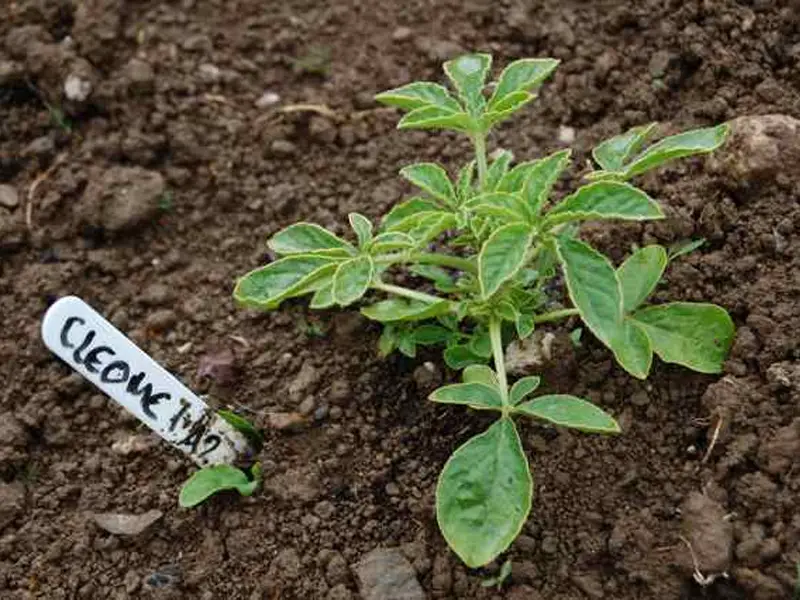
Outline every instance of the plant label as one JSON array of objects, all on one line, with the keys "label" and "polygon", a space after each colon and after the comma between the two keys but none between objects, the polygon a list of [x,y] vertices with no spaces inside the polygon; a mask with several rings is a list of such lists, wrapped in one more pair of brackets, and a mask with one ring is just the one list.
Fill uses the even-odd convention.
[{"label": "plant label", "polygon": [[81,299],[73,296],[60,298],[49,308],[44,317],[42,327],[43,340],[49,349],[76,371],[138,418],[143,423],[172,445],[186,454],[198,465],[231,464],[251,450],[246,438],[231,425],[207,406],[204,402]]}]

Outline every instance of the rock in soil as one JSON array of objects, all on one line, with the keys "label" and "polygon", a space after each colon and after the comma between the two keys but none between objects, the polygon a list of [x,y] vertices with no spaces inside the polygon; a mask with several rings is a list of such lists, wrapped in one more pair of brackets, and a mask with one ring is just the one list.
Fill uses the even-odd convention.
[{"label": "rock in soil", "polygon": [[726,510],[717,502],[705,495],[697,492],[692,492],[681,507],[683,533],[691,548],[691,552],[686,548],[679,551],[684,558],[681,563],[693,573],[695,566],[691,553],[696,561],[696,567],[703,576],[708,576],[727,572],[730,568],[733,548],[733,525],[726,517]]},{"label": "rock in soil", "polygon": [[0,185],[0,206],[10,209],[13,209],[17,207],[19,203],[19,199],[17,191],[13,186],[7,185]]},{"label": "rock in soil", "polygon": [[384,549],[380,548],[372,551],[363,558],[354,568],[359,584],[362,597],[366,600],[425,600],[425,595],[418,581],[413,567],[398,549]]},{"label": "rock in soil", "polygon": [[163,512],[159,510],[151,510],[142,514],[104,513],[96,513],[92,515],[93,521],[102,529],[110,533],[117,535],[126,535],[131,536],[140,534],[157,521],[163,516]]}]

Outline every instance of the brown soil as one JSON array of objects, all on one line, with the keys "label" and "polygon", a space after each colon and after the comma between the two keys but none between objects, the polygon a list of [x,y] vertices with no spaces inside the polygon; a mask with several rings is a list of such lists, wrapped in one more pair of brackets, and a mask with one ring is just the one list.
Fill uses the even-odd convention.
[{"label": "brown soil", "polygon": [[[459,2],[266,2],[255,0],[8,0],[0,25],[0,181],[18,190],[18,206],[0,208],[0,498],[0,598],[356,598],[358,590],[350,567],[378,546],[401,546],[430,598],[559,599],[790,598],[800,557],[799,471],[795,464],[800,451],[800,220],[798,172],[767,173],[757,182],[702,160],[682,163],[643,181],[672,217],[658,225],[586,227],[589,239],[620,261],[633,244],[707,237],[707,246],[673,264],[658,297],[713,301],[728,308],[740,330],[724,377],[707,377],[659,364],[645,385],[632,379],[591,339],[545,377],[550,389],[589,396],[619,416],[625,435],[607,440],[529,425],[523,429],[536,480],[535,509],[512,550],[513,578],[502,593],[480,587],[481,574],[461,567],[438,534],[432,511],[435,478],[451,450],[486,424],[472,414],[430,405],[412,373],[426,359],[376,359],[377,328],[351,314],[309,314],[300,302],[272,315],[237,310],[229,297],[234,277],[266,261],[264,239],[297,218],[339,229],[353,209],[375,218],[408,191],[395,174],[404,163],[433,157],[455,166],[468,155],[467,144],[451,136],[395,132],[396,113],[373,106],[370,94],[414,79],[438,78],[440,61],[463,49],[489,49],[499,64],[520,56],[556,56],[564,62],[536,105],[491,140],[527,160],[557,147],[559,126],[575,128],[578,166],[595,142],[634,124],[660,119],[676,129],[756,114],[779,113],[800,118],[800,8],[797,3],[760,0],[619,1]],[[263,426],[269,411],[311,410],[316,420],[297,433],[269,432],[263,454],[265,489],[252,498],[220,497],[195,512],[177,509],[177,491],[192,468],[51,356],[39,341],[39,321],[49,302],[65,294],[79,294],[196,390],[255,415]],[[100,531],[90,519],[91,512],[143,513],[154,508],[166,513],[149,531],[129,539]],[[222,349],[234,352],[239,376],[229,385],[196,375],[203,358]],[[106,198],[114,185],[146,186],[138,204],[116,206]],[[279,113],[275,108],[296,103],[327,105],[335,114]],[[692,581],[692,552],[703,575],[726,572],[705,587]],[[255,105],[267,90],[281,96],[275,107]],[[72,74],[79,93],[63,101],[64,82]],[[112,444],[136,436],[127,456]]]}]

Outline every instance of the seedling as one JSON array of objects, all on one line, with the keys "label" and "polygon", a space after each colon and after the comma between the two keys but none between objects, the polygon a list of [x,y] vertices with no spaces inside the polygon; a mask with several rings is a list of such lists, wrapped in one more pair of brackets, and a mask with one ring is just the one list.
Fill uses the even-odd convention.
[{"label": "seedling", "polygon": [[[510,384],[505,369],[504,348],[514,337],[527,338],[539,324],[579,316],[584,327],[611,350],[620,366],[638,379],[648,376],[654,353],[663,360],[706,373],[719,373],[735,332],[729,315],[717,305],[680,302],[648,306],[644,304],[668,264],[667,250],[655,244],[637,250],[619,267],[577,235],[581,221],[610,219],[640,221],[664,218],[658,203],[628,181],[672,159],[706,153],[718,148],[728,135],[727,125],[694,130],[665,138],[645,148],[656,124],[633,128],[596,146],[592,155],[600,168],[585,175],[589,182],[563,198],[551,199],[551,189],[570,162],[570,150],[562,150],[537,160],[512,165],[512,153],[503,150],[488,162],[486,143],[490,130],[535,98],[535,91],[559,64],[554,59],[525,59],[512,62],[490,86],[486,84],[492,57],[476,53],[451,60],[443,66],[452,89],[430,82],[416,82],[377,95],[377,101],[407,111],[398,128],[443,129],[465,134],[473,143],[475,157],[452,177],[437,163],[413,163],[399,172],[422,192],[394,206],[377,225],[356,212],[349,215],[355,243],[311,223],[295,223],[271,237],[269,247],[281,258],[240,278],[233,294],[243,306],[272,311],[288,298],[311,295],[310,308],[346,307],[365,300],[361,313],[385,326],[379,345],[383,355],[395,349],[413,357],[418,344],[442,344],[447,365],[463,370],[462,382],[437,389],[430,396],[431,401],[498,413],[496,422],[458,448],[444,466],[436,491],[436,514],[442,533],[453,550],[470,568],[488,564],[511,545],[530,512],[533,488],[531,473],[514,421],[531,417],[552,425],[605,434],[621,432],[613,416],[584,399],[564,394],[533,395],[540,383],[539,376],[524,377]],[[399,265],[430,282],[423,291],[395,285],[386,272]],[[565,299],[555,276],[560,268],[571,308],[558,304]],[[389,297],[376,301],[375,293]]]},{"label": "seedling", "polygon": [[501,567],[499,573],[495,576],[485,578],[481,583],[481,586],[487,588],[492,587],[496,587],[497,591],[501,590],[503,585],[511,574],[512,570],[512,563],[510,559],[507,559]]}]

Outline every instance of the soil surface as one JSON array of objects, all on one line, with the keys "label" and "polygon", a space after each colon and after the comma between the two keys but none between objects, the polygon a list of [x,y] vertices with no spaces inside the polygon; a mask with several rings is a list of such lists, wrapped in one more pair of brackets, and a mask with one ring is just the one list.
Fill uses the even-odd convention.
[{"label": "soil surface", "polygon": [[[800,107],[800,5],[772,0],[517,1],[337,2],[234,0],[6,0],[0,25],[0,402],[0,598],[359,599],[358,565],[375,548],[398,548],[429,598],[607,599],[785,599],[792,596],[800,560],[800,303],[800,177],[797,121]],[[377,328],[353,313],[309,313],[301,301],[268,315],[235,308],[230,296],[235,277],[269,260],[264,241],[294,220],[316,221],[341,233],[350,210],[377,217],[411,190],[396,176],[399,168],[414,160],[437,159],[454,168],[468,156],[468,143],[449,135],[395,131],[397,114],[372,103],[373,93],[417,79],[440,79],[440,61],[472,48],[493,52],[498,66],[518,57],[554,56],[563,62],[534,107],[498,131],[490,142],[528,160],[573,141],[575,162],[560,191],[576,183],[593,144],[632,125],[661,120],[666,132],[739,118],[736,138],[717,158],[681,162],[641,182],[670,215],[660,224],[586,226],[586,237],[620,262],[635,244],[707,238],[703,248],[673,263],[656,298],[716,302],[730,310],[739,332],[724,374],[714,378],[659,364],[646,384],[628,377],[590,335],[575,351],[565,343],[544,378],[549,389],[590,397],[620,418],[625,435],[610,439],[529,425],[522,428],[536,483],[534,508],[522,534],[508,552],[514,572],[502,591],[481,586],[482,578],[500,567],[468,572],[448,549],[438,532],[432,508],[436,478],[450,451],[487,424],[482,417],[425,401],[430,385],[452,376],[436,356],[376,358]],[[193,388],[267,426],[264,489],[248,499],[224,495],[193,511],[177,508],[178,489],[192,467],[52,356],[39,340],[40,319],[54,298],[78,294]],[[115,535],[97,527],[93,513],[141,514],[156,510],[164,515],[138,536]],[[273,428],[277,411],[309,415],[293,432]],[[562,340],[576,322],[549,328]],[[281,112],[300,103],[316,109]]]}]

